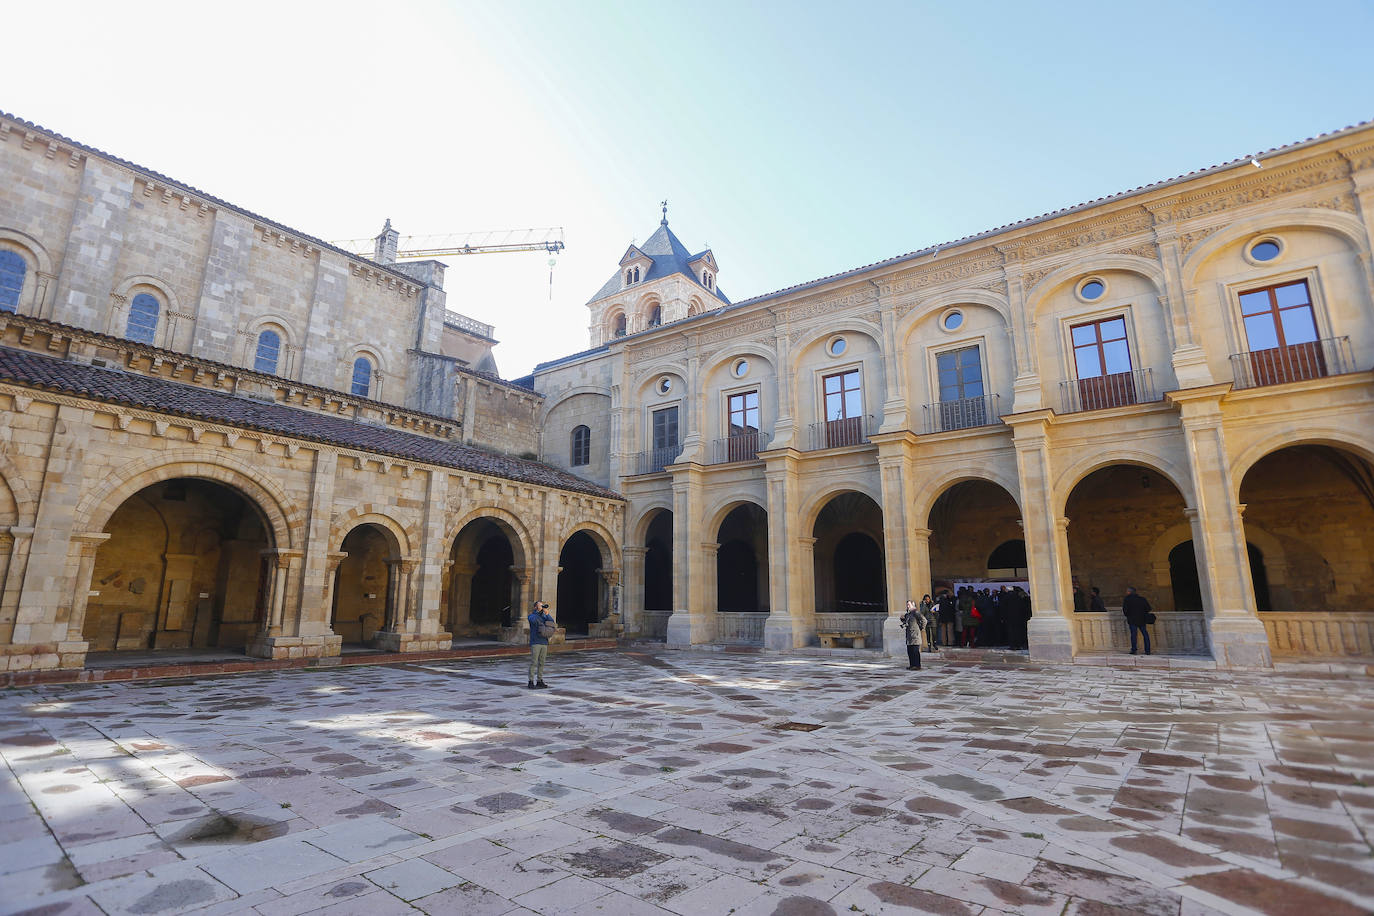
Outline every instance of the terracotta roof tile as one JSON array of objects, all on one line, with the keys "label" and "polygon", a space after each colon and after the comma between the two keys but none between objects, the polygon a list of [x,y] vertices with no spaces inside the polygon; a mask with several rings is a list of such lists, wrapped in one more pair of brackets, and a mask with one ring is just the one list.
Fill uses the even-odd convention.
[{"label": "terracotta roof tile", "polygon": [[102,401],[353,449],[609,499],[624,500],[620,494],[553,467],[538,462],[508,457],[476,448],[281,405],[261,402],[167,380],[88,366],[7,347],[0,347],[0,380],[26,387],[56,391]]}]

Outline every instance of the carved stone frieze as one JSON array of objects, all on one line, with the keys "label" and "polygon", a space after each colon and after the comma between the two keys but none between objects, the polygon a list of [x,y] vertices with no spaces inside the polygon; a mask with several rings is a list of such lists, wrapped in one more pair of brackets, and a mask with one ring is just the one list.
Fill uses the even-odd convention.
[{"label": "carved stone frieze", "polygon": [[1181,250],[1185,256],[1222,227],[1213,226],[1197,229],[1183,233],[1179,237]]},{"label": "carved stone frieze", "polygon": [[1113,254],[1132,256],[1148,259],[1158,259],[1158,252],[1156,246],[1150,242],[1119,249]]},{"label": "carved stone frieze", "polygon": [[1275,175],[1255,175],[1227,188],[1185,196],[1171,208],[1173,218],[1182,220],[1219,212],[1346,178],[1350,172],[1350,165],[1338,156],[1330,156]]},{"label": "carved stone frieze", "polygon": [[892,295],[910,292],[940,284],[963,280],[993,271],[999,272],[996,278],[1000,282],[1001,256],[984,254],[947,262],[934,261],[924,265],[921,270],[904,275],[891,281],[882,281],[881,289],[882,295]]},{"label": "carved stone frieze", "polygon": [[648,360],[660,358],[667,355],[684,352],[684,345],[681,339],[677,339],[627,351],[627,361],[633,366]]},{"label": "carved stone frieze", "polygon": [[877,295],[872,288],[856,290],[846,294],[819,301],[808,302],[793,307],[787,311],[787,321],[801,321],[818,316],[831,314],[872,300]]},{"label": "carved stone frieze", "polygon": [[1318,208],[1329,209],[1354,214],[1358,212],[1354,199],[1350,195],[1343,194],[1332,197],[1308,202],[1304,206],[1312,208]]}]

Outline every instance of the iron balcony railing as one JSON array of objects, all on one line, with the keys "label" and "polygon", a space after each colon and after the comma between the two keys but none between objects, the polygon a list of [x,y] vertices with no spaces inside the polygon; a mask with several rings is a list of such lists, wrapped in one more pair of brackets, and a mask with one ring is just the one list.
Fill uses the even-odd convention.
[{"label": "iron balcony railing", "polygon": [[1344,374],[1355,370],[1348,336],[1342,336],[1283,346],[1269,349],[1232,354],[1231,358],[1235,388],[1244,389]]},{"label": "iron balcony railing", "polygon": [[717,464],[756,460],[758,451],[765,445],[767,440],[757,430],[735,433],[727,437],[713,440],[712,463]]},{"label": "iron balcony railing", "polygon": [[932,403],[925,406],[925,433],[941,432],[978,427],[997,423],[1000,418],[999,395],[993,394]]},{"label": "iron balcony railing", "polygon": [[878,425],[872,415],[864,415],[816,422],[810,425],[809,450],[816,450],[858,445],[868,442],[868,437],[877,431]]},{"label": "iron balcony railing", "polygon": [[1154,387],[1151,369],[1147,368],[1083,379],[1061,382],[1061,413],[1069,413],[1098,410],[1157,401],[1159,396]]},{"label": "iron balcony railing", "polygon": [[681,449],[681,445],[674,445],[650,449],[639,453],[638,468],[638,474],[654,473],[662,471],[675,460]]}]

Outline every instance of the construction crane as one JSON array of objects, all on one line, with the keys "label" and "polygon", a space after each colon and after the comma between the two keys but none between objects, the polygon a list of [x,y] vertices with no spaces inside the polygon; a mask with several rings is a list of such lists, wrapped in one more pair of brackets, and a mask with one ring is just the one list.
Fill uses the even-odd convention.
[{"label": "construction crane", "polygon": [[[382,233],[372,238],[335,241],[331,243],[341,249],[385,263],[391,263],[395,260],[426,259],[453,256],[513,252],[543,251],[554,256],[565,247],[562,227],[503,230],[418,236],[401,236],[393,230],[388,219]],[[389,235],[396,237],[394,254],[388,251],[387,239]]]}]

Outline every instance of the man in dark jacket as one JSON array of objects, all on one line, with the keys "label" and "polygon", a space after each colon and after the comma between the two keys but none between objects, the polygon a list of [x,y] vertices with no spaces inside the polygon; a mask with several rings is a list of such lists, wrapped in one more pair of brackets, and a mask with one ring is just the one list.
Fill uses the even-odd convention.
[{"label": "man in dark jacket", "polygon": [[1137,629],[1143,637],[1145,655],[1151,655],[1151,647],[1150,638],[1147,628],[1152,609],[1150,604],[1143,596],[1139,595],[1134,587],[1128,586],[1127,593],[1123,599],[1122,609],[1127,622],[1130,633],[1130,654],[1137,654]]},{"label": "man in dark jacket", "polygon": [[532,612],[527,616],[530,636],[530,662],[527,689],[540,689],[548,687],[543,678],[543,671],[549,644],[549,636],[542,632],[545,627],[555,627],[555,619],[548,613],[549,605],[541,601],[535,601]]}]

